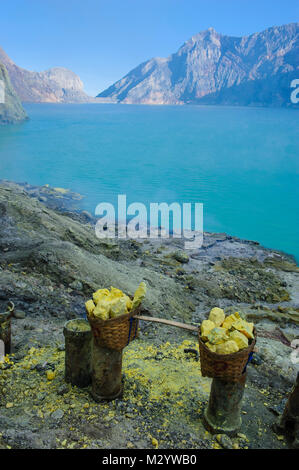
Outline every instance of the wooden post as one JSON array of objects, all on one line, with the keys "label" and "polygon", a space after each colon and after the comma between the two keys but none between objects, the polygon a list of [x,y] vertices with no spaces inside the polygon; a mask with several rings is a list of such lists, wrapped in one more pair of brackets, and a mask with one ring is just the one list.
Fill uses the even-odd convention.
[{"label": "wooden post", "polygon": [[241,404],[244,392],[246,377],[246,373],[243,374],[238,382],[229,381],[218,378],[214,378],[212,384],[208,407],[204,410],[204,422],[207,428],[213,433],[224,433],[230,435],[235,435],[241,426]]},{"label": "wooden post", "polygon": [[298,372],[296,381],[294,385],[290,394],[283,413],[279,420],[279,423],[275,426],[275,430],[284,434],[292,440],[292,444],[294,448],[299,448],[299,372]]},{"label": "wooden post", "polygon": [[2,340],[4,344],[4,354],[6,355],[11,353],[11,320],[12,312],[11,310],[9,311],[4,313],[0,313],[0,340]]},{"label": "wooden post", "polygon": [[65,324],[63,332],[65,337],[65,381],[82,388],[89,385],[91,381],[91,329],[89,323],[83,319],[75,319],[69,321]]},{"label": "wooden post", "polygon": [[112,400],[120,396],[123,392],[122,381],[122,351],[113,350],[100,346],[97,342],[96,338],[93,335],[92,340],[92,388],[91,392],[95,401],[108,400]]}]

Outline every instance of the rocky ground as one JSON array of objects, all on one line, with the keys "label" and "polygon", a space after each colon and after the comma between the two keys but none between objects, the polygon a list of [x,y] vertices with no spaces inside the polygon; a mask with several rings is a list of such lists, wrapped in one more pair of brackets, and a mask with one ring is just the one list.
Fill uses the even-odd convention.
[{"label": "rocky ground", "polygon": [[[272,427],[283,407],[299,367],[291,361],[291,342],[299,336],[299,269],[291,256],[261,247],[258,243],[239,239],[225,234],[205,233],[203,248],[186,253],[182,240],[100,240],[95,237],[94,219],[89,213],[75,209],[81,196],[56,188],[21,185],[3,181],[0,186],[0,309],[4,312],[9,299],[16,304],[16,316],[13,320],[12,332],[13,352],[0,367],[0,448],[154,448],[259,448],[283,448],[292,445],[282,436],[275,434]],[[142,321],[139,337],[124,350],[124,396],[109,403],[95,403],[90,396],[90,390],[71,387],[64,382],[64,342],[62,327],[66,320],[85,315],[84,304],[95,289],[112,285],[132,294],[142,279],[147,283],[148,291],[142,313],[198,325],[212,306],[220,306],[228,312],[236,310],[255,323],[258,332],[257,349],[253,362],[248,366],[247,383],[242,409],[243,426],[236,438],[210,435],[203,426],[202,417],[209,395],[211,379],[201,376],[196,333]]]}]

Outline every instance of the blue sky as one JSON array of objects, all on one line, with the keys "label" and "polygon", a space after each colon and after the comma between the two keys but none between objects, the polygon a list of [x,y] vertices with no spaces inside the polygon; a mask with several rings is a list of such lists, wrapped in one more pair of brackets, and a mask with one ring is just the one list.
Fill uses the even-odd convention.
[{"label": "blue sky", "polygon": [[264,29],[268,27],[298,21],[299,15],[299,0],[105,0],[0,0],[0,45],[18,65],[31,70],[41,71],[54,66],[64,66],[79,74],[85,85],[85,90],[94,96],[120,78],[140,63],[154,56],[167,56],[178,49],[185,41],[198,32],[211,26],[221,33],[236,36],[247,35]]}]

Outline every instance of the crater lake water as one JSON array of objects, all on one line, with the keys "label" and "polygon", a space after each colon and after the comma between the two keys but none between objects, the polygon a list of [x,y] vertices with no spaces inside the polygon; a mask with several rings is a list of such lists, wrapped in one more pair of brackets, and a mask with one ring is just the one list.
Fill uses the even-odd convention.
[{"label": "crater lake water", "polygon": [[68,188],[85,196],[81,206],[93,213],[97,204],[101,202],[110,202],[117,207],[117,194],[127,194],[127,203],[142,202],[147,205],[151,202],[202,202],[204,206],[204,231],[223,232],[246,239],[255,240],[267,247],[282,250],[295,256],[299,261],[298,179],[299,157],[299,115],[297,110],[284,109],[186,106],[146,106],[99,104],[65,105],[60,104],[27,104],[26,108],[30,121],[17,125],[0,127],[0,178],[37,185],[48,185]]}]

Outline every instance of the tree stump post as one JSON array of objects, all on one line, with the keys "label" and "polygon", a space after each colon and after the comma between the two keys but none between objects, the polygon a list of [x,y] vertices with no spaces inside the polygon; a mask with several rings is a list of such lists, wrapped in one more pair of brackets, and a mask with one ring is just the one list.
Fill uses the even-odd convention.
[{"label": "tree stump post", "polygon": [[4,344],[4,355],[10,354],[11,352],[11,318],[12,314],[11,311],[9,311],[4,313],[0,313],[0,340],[2,340]]},{"label": "tree stump post", "polygon": [[83,319],[75,319],[69,321],[65,324],[63,332],[65,337],[65,381],[82,388],[88,386],[91,381],[91,329],[89,323]]},{"label": "tree stump post", "polygon": [[288,399],[283,413],[279,420],[278,424],[275,426],[275,430],[284,434],[291,439],[293,447],[298,448],[299,450],[299,372],[298,372],[296,381],[292,389]]},{"label": "tree stump post", "polygon": [[213,433],[224,433],[230,435],[235,435],[241,427],[241,405],[245,387],[246,377],[246,373],[244,373],[238,382],[229,381],[218,378],[213,378],[208,406],[204,412],[204,423],[207,429]]},{"label": "tree stump post", "polygon": [[94,400],[98,402],[104,400],[112,400],[122,395],[123,390],[122,383],[122,350],[120,351],[110,349],[100,346],[97,342],[96,338],[93,335],[92,340],[92,388],[91,392]]}]

